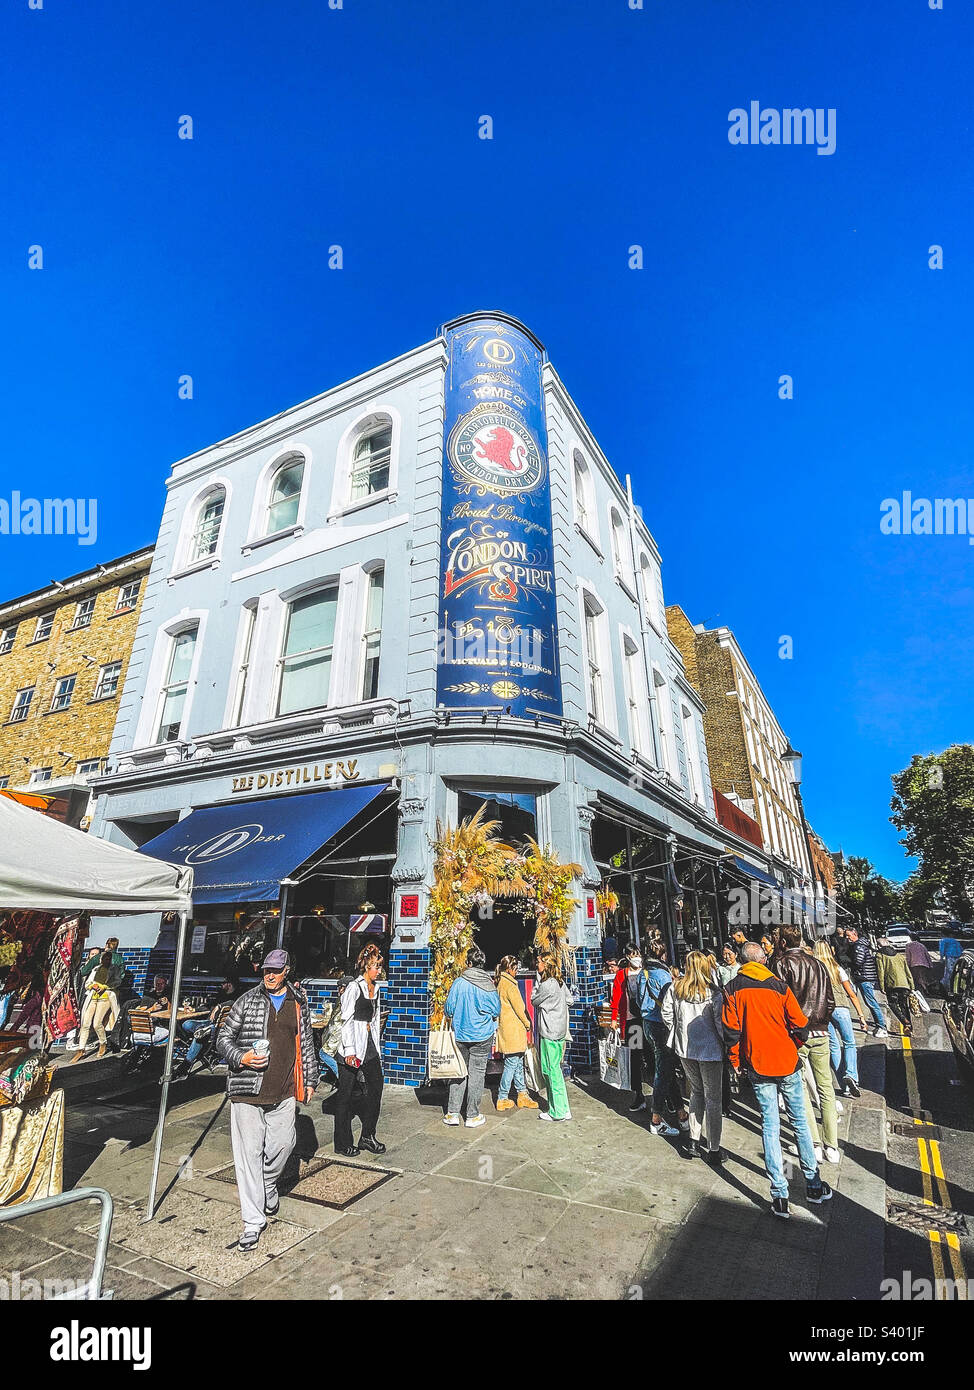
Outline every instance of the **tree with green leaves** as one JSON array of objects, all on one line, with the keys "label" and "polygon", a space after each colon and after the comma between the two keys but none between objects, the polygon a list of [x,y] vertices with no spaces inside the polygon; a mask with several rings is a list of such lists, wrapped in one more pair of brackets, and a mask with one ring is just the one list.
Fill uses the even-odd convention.
[{"label": "tree with green leaves", "polygon": [[909,766],[892,778],[894,793],[891,803],[891,822],[902,832],[901,841],[908,853],[920,859],[919,878],[943,886],[951,912],[965,921],[970,921],[974,907],[974,744],[956,744],[938,754],[914,755]]},{"label": "tree with green leaves", "polygon": [[865,857],[853,856],[843,857],[838,862],[836,886],[838,904],[854,916],[882,926],[901,916],[902,910],[899,885],[877,873],[871,862]]}]

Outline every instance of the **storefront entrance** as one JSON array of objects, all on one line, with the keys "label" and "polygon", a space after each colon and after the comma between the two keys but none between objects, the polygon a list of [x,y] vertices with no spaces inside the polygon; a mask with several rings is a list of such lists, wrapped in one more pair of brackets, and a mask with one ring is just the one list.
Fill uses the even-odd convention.
[{"label": "storefront entrance", "polygon": [[506,955],[513,955],[522,967],[534,968],[534,953],[533,942],[535,929],[533,917],[526,918],[513,904],[495,900],[489,915],[483,918],[475,913],[473,919],[475,930],[474,939],[487,958],[486,968],[493,973],[498,962]]}]

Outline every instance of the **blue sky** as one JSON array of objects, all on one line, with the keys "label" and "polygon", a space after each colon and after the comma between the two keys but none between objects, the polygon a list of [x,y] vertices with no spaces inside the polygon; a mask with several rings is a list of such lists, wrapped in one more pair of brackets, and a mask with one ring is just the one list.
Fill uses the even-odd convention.
[{"label": "blue sky", "polygon": [[[933,12],[924,0],[711,0],[628,9],[628,0],[348,1],[336,12],[320,0],[179,4],[11,0],[0,22],[7,71],[2,96],[0,258],[5,449],[0,494],[98,497],[99,542],[0,537],[0,595],[13,596],[153,540],[170,462],[432,337],[442,320],[481,307],[505,308],[536,331],[616,469],[628,472],[664,558],[664,592],[696,621],[732,626],[791,740],[805,753],[805,805],[828,844],[867,855],[894,878],[909,870],[888,820],[889,776],[912,756],[973,737],[974,551],[965,537],[881,536],[880,501],[889,496],[973,497],[971,355],[971,79],[974,15],[956,0]],[[728,112],[755,99],[765,107],[835,107],[837,150],[728,144]],[[193,374],[195,400],[176,399],[180,374]],[[29,245],[44,246],[44,270],[27,271]],[[344,246],[345,269],[327,269],[329,244]],[[927,246],[944,245],[944,270],[928,269]],[[194,141],[176,139],[180,115],[194,117]],[[476,138],[480,115],[494,117],[494,141]],[[627,247],[643,245],[645,269],[628,269]],[[777,399],[781,374],[794,377],[794,401]],[[793,637],[794,659],[778,659],[780,636]]]}]

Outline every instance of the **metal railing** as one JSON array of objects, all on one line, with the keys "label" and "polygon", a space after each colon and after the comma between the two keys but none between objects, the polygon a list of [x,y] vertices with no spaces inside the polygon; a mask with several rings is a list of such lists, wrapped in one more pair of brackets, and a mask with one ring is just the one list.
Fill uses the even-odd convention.
[{"label": "metal railing", "polygon": [[[88,1300],[111,1299],[112,1293],[102,1294],[102,1286],[113,1217],[113,1199],[106,1190],[96,1187],[84,1187],[70,1190],[56,1195],[9,1207],[0,1207],[0,1223],[12,1221],[80,1201],[96,1200],[100,1203],[101,1211],[92,1275],[85,1287],[84,1297]],[[77,1298],[80,1294],[74,1293],[65,1296]]]}]

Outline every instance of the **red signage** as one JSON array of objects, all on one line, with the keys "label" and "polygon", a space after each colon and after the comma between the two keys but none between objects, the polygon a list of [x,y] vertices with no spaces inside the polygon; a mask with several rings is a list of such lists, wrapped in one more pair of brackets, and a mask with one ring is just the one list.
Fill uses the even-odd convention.
[{"label": "red signage", "polygon": [[419,896],[416,894],[402,894],[400,897],[400,912],[399,914],[401,919],[417,919],[419,916]]},{"label": "red signage", "polygon": [[718,791],[714,788],[714,796],[717,819],[720,824],[742,838],[747,840],[759,848],[763,848],[763,837],[759,824]]},{"label": "red signage", "polygon": [[586,897],[586,914],[588,920],[594,920],[596,916],[596,905],[594,897]]}]

